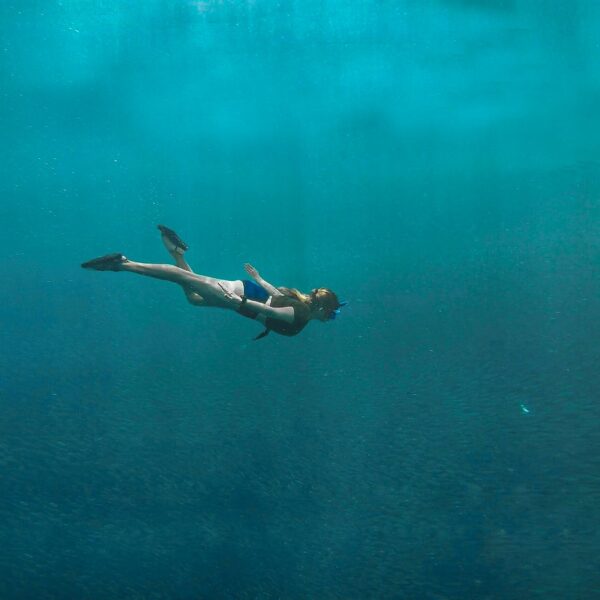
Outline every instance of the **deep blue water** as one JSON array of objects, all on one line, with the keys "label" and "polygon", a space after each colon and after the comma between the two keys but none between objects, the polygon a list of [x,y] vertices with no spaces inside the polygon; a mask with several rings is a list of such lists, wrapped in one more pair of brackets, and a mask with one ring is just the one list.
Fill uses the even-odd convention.
[{"label": "deep blue water", "polygon": [[[594,1],[481,0],[251,1],[5,0],[0,6],[0,176],[3,262],[0,308],[0,599],[215,599],[590,600],[600,597],[600,158],[600,4]],[[270,282],[304,289],[328,285],[351,303],[334,323],[311,323],[298,337],[250,341],[262,328],[229,311],[192,307],[175,285],[128,274],[83,271],[80,262],[116,250],[142,262],[168,262],[155,226],[160,222],[175,228],[191,247],[187,257],[196,272],[231,279],[244,278],[243,262],[252,262]]]}]

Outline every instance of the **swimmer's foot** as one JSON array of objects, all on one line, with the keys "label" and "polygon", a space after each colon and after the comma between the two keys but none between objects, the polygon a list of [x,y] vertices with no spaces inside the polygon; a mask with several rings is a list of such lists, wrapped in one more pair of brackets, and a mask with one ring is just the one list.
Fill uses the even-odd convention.
[{"label": "swimmer's foot", "polygon": [[127,258],[121,253],[113,253],[90,260],[81,264],[81,267],[85,269],[91,269],[101,271],[120,271],[123,263],[127,262]]},{"label": "swimmer's foot", "polygon": [[162,225],[157,225],[158,229],[160,230],[163,242],[165,246],[170,253],[176,253],[182,256],[188,249],[188,245],[180,238],[176,232]]}]

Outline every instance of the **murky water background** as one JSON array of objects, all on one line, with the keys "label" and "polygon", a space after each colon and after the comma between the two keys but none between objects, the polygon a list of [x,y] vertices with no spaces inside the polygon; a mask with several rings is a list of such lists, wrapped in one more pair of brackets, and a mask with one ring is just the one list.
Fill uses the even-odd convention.
[{"label": "murky water background", "polygon": [[[596,2],[466,1],[267,2],[150,0],[143,3],[7,0],[0,6],[1,219],[4,256],[0,307],[0,597],[8,598],[510,599],[593,599],[600,589],[599,338],[600,143],[600,6]],[[191,267],[208,275],[240,279],[249,260],[274,284],[300,287],[330,286],[351,302],[336,323],[312,323],[299,337],[251,341],[261,328],[230,312],[192,308],[176,286],[127,274],[85,272],[78,263],[113,250],[147,262],[167,262],[155,224],[173,226],[189,244]]]}]

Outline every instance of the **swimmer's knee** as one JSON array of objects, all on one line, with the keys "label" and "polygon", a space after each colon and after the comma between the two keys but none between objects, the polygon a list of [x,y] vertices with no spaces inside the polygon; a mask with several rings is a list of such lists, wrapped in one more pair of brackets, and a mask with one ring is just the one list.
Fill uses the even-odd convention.
[{"label": "swimmer's knee", "polygon": [[186,293],[186,297],[189,303],[193,305],[194,306],[202,306],[206,304],[205,300],[203,297],[196,293]]}]

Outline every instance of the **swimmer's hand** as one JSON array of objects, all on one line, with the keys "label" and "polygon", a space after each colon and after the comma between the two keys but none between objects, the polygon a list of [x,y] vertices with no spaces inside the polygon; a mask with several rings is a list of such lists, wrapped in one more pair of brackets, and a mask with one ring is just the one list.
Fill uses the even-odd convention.
[{"label": "swimmer's hand", "polygon": [[282,296],[283,294],[281,291],[271,284],[266,281],[262,278],[257,270],[249,263],[245,263],[244,268],[249,275],[264,289],[268,292],[267,293],[273,296]]},{"label": "swimmer's hand", "polygon": [[233,304],[237,306],[241,304],[242,302],[242,298],[237,294],[227,289],[220,283],[218,285],[220,286],[224,293],[224,295],[227,299],[231,300]]},{"label": "swimmer's hand", "polygon": [[260,275],[258,271],[249,263],[245,263],[244,266],[245,271],[252,277],[256,279],[260,278]]}]

